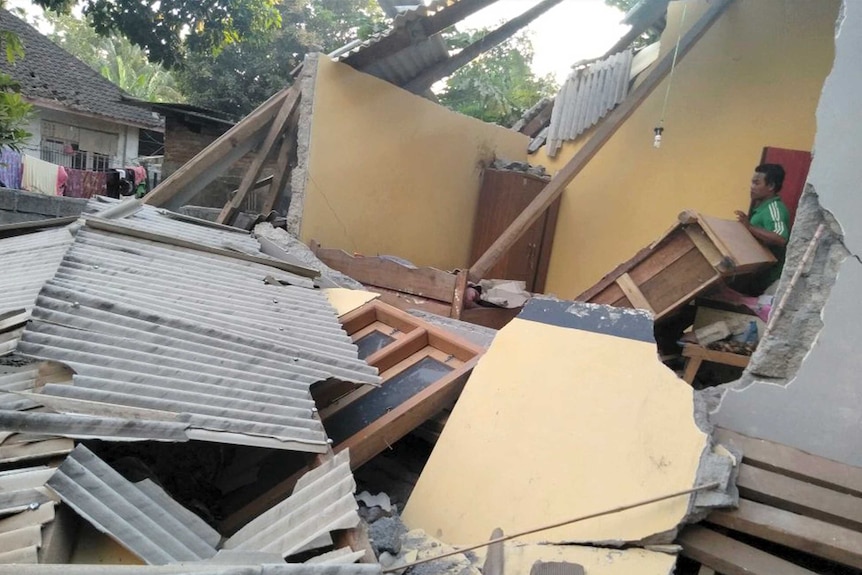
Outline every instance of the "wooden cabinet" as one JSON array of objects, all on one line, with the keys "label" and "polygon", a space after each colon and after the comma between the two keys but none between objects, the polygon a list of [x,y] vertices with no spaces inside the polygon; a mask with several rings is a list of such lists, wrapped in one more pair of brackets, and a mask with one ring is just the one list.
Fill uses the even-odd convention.
[{"label": "wooden cabinet", "polygon": [[[475,263],[478,259],[505,230],[547,184],[547,180],[523,172],[489,169],[485,171],[474,224],[470,263]],[[525,281],[528,292],[541,293],[544,289],[559,206],[559,198],[485,276],[489,279],[508,279]]]}]

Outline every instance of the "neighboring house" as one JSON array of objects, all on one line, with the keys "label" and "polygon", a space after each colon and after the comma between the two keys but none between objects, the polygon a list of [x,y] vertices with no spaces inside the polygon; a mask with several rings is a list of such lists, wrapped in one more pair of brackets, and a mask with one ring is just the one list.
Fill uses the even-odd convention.
[{"label": "neighboring house", "polygon": [[139,139],[142,131],[163,132],[162,119],[154,112],[132,104],[122,90],[29,25],[6,10],[0,10],[0,30],[8,30],[18,35],[24,47],[25,56],[10,64],[5,58],[0,58],[0,69],[20,83],[23,97],[34,106],[34,114],[27,129],[33,135],[23,148],[24,153],[60,165],[78,169],[99,171],[131,165],[139,157]]}]

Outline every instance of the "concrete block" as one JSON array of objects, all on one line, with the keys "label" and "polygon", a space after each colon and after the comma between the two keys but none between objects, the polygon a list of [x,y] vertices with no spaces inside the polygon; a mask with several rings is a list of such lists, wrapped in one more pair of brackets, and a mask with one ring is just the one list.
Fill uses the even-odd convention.
[{"label": "concrete block", "polygon": [[9,211],[16,211],[17,207],[17,198],[18,194],[16,190],[4,188],[0,188],[0,210]]},{"label": "concrete block", "polygon": [[17,211],[21,213],[41,214],[47,216],[56,217],[58,210],[58,203],[56,198],[35,193],[20,191],[17,200]]},{"label": "concrete block", "polygon": [[59,217],[76,216],[82,213],[87,203],[87,200],[82,198],[75,198],[57,197],[57,216]]}]

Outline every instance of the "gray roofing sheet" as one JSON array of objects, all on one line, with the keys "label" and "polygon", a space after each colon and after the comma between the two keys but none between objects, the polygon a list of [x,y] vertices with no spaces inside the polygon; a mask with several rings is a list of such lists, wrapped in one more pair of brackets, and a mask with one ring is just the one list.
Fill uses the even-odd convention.
[{"label": "gray roofing sheet", "polygon": [[[170,217],[168,211],[145,204],[138,204],[138,208],[128,217],[116,220],[113,222],[131,228],[187,240],[209,246],[233,250],[266,258],[267,256],[261,252],[259,243],[249,232],[227,226],[213,226],[200,225],[179,219]],[[104,210],[119,205],[123,201],[102,196],[95,196],[88,201],[84,214],[95,215]]]},{"label": "gray roofing sheet", "polygon": [[[17,563],[36,563],[38,559],[38,550],[42,543],[42,526],[54,519],[55,509],[53,501],[38,502],[34,501],[32,506],[28,506],[23,509],[0,509],[0,564]],[[44,484],[48,477],[44,472],[44,468],[32,468],[35,473],[36,484]],[[9,476],[4,474],[0,479],[0,486],[9,487],[6,483],[10,480]],[[32,470],[21,470],[26,474]]]},{"label": "gray roofing sheet", "polygon": [[57,414],[0,413],[0,425],[19,425],[29,417],[31,430],[83,438],[101,430],[115,438],[145,438],[179,441],[190,438],[317,452],[326,451],[326,435],[315,413],[309,389],[312,383],[330,378],[363,383],[379,383],[375,370],[358,358],[357,351],[322,292],[298,287],[266,284],[263,280],[273,268],[246,261],[83,228],[78,232],[55,277],[45,285],[18,347],[19,354],[66,363],[76,372],[72,385],[45,384],[40,400]]},{"label": "gray roofing sheet", "polygon": [[26,510],[35,510],[41,505],[56,502],[56,497],[45,486],[46,481],[52,476],[55,470],[46,466],[37,466],[0,472],[0,516],[8,516]]},{"label": "gray roofing sheet", "polygon": [[624,100],[628,91],[632,58],[632,50],[626,50],[574,71],[561,88],[555,100],[547,136],[547,151],[550,156],[554,157],[564,141],[573,140],[586,130],[593,126],[611,110]]},{"label": "gray roofing sheet", "polygon": [[224,543],[224,549],[251,550],[277,553],[287,557],[302,551],[330,544],[329,531],[353,528],[359,523],[357,504],[353,495],[355,484],[351,471],[348,451],[344,450],[318,467],[303,475],[297,483],[291,496],[253,520]]},{"label": "gray roofing sheet", "polygon": [[74,111],[93,114],[121,122],[149,128],[157,128],[162,125],[160,118],[147,110],[123,101],[125,95],[122,90],[99,73],[40,33],[34,28],[5,10],[0,9],[0,28],[13,32],[17,35],[24,47],[24,56],[10,63],[5,58],[0,58],[0,69],[10,75],[21,84],[21,91],[26,97],[54,102]]},{"label": "gray roofing sheet", "polygon": [[148,564],[160,565],[185,561],[195,561],[214,557],[220,535],[194,514],[178,504],[163,490],[149,480],[136,483],[130,482],[83,445],[79,445],[66,459],[46,484],[67,504],[99,530],[107,534]]},{"label": "gray roofing sheet", "polygon": [[21,575],[381,575],[382,566],[376,563],[356,564],[312,564],[308,563],[288,564],[221,564],[208,561],[159,566],[95,565],[18,565],[8,571],[0,567],[0,574]]},{"label": "gray roofing sheet", "polygon": [[449,54],[444,40],[440,34],[435,34],[428,38],[412,44],[406,48],[380,59],[361,69],[364,72],[399,86],[403,86],[420,75],[423,71],[448,58]]},{"label": "gray roofing sheet", "polygon": [[0,308],[0,314],[18,309],[31,309],[35,302],[36,297],[45,282],[54,275],[64,254],[73,241],[73,237],[66,227],[36,232],[8,238],[0,239]]}]

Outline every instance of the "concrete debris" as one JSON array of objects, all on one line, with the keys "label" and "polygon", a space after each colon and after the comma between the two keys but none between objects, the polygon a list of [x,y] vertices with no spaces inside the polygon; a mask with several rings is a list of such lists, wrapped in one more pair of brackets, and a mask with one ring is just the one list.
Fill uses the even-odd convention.
[{"label": "concrete debris", "polygon": [[545,167],[540,165],[533,165],[526,162],[514,161],[509,161],[501,159],[497,159],[492,163],[491,168],[499,170],[503,170],[521,172],[542,178],[550,178],[550,175],[546,171]]},{"label": "concrete debris", "polygon": [[481,300],[504,308],[511,309],[521,307],[532,297],[530,293],[526,291],[526,282],[522,281],[504,280],[481,280],[479,283]]},{"label": "concrete debris", "polygon": [[378,507],[387,512],[392,512],[392,506],[389,497],[386,493],[378,493],[377,495],[373,495],[367,491],[363,491],[356,496],[357,501],[364,504],[367,507]]},{"label": "concrete debris", "polygon": [[383,552],[387,552],[393,554],[398,554],[401,550],[401,535],[407,532],[407,528],[396,514],[390,517],[382,517],[370,524],[369,529],[370,542],[377,555]]}]

